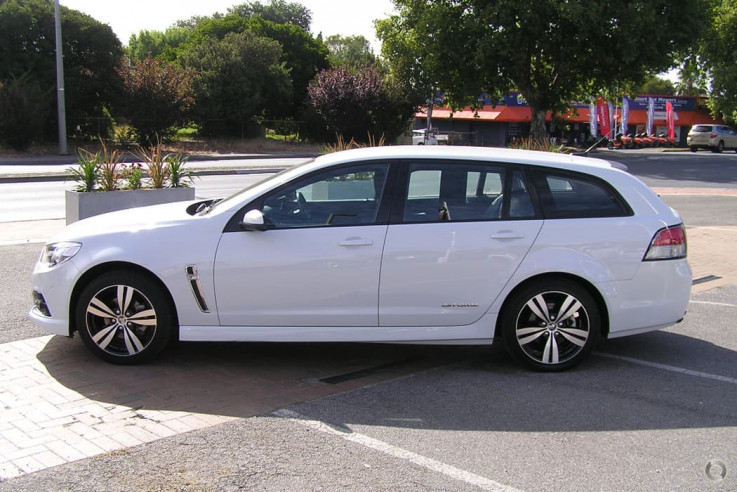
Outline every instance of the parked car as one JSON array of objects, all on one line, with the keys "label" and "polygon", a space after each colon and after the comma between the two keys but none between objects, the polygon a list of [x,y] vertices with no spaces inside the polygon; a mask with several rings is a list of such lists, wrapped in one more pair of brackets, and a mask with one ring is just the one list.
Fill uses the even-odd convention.
[{"label": "parked car", "polygon": [[412,131],[412,145],[438,145],[438,139],[435,133],[431,131],[428,132],[427,129],[417,129]]},{"label": "parked car", "polygon": [[431,145],[448,144],[449,136],[447,133],[443,134],[434,129],[429,131],[425,129],[420,129],[416,130],[413,130],[412,141],[412,145]]},{"label": "parked car", "polygon": [[719,153],[726,149],[733,149],[737,152],[737,132],[729,126],[713,124],[698,124],[692,126],[687,136],[687,145],[692,152],[696,152],[699,148],[708,149],[714,152]]},{"label": "parked car", "polygon": [[537,370],[554,371],[568,368],[580,362],[599,340],[636,334],[675,324],[684,317],[691,289],[685,230],[679,215],[638,179],[606,161],[565,155],[505,149],[403,146],[360,149],[326,155],[257,183],[224,200],[202,200],[114,212],[73,223],[45,246],[33,272],[33,323],[52,333],[67,336],[77,333],[92,352],[108,362],[130,364],[150,360],[171,341],[366,342],[485,344],[501,339],[515,359]]}]

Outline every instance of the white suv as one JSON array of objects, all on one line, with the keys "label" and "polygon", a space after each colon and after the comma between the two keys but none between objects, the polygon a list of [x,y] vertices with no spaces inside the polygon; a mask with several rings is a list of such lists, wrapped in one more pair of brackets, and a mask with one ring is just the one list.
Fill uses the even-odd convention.
[{"label": "white suv", "polygon": [[515,359],[538,370],[562,370],[581,361],[599,339],[632,335],[672,325],[683,318],[689,301],[692,273],[686,258],[686,235],[680,217],[640,180],[603,160],[542,152],[447,146],[400,146],[352,150],[326,155],[271,177],[221,201],[203,200],[106,213],[70,225],[45,246],[33,274],[33,323],[54,334],[69,336],[77,333],[94,354],[112,363],[129,364],[150,360],[173,339],[193,341],[346,342],[489,344],[500,337]]},{"label": "white suv", "polygon": [[425,129],[418,129],[412,131],[412,145],[438,145],[438,139],[435,132],[429,132]]},{"label": "white suv", "polygon": [[737,152],[737,132],[729,126],[713,124],[697,124],[692,127],[687,136],[687,145],[692,152],[696,152],[699,148],[708,149],[714,152],[719,153],[726,149],[733,149]]}]

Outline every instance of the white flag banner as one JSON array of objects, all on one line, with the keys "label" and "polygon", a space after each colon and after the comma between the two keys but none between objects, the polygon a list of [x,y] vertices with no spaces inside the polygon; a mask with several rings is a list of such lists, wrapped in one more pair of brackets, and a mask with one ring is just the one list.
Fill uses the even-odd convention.
[{"label": "white flag banner", "polygon": [[629,101],[627,97],[623,97],[622,108],[621,127],[621,132],[626,136],[628,128],[629,108]]},{"label": "white flag banner", "polygon": [[648,106],[647,117],[646,132],[648,135],[652,135],[652,131],[654,119],[655,103],[655,98],[648,98]]},{"label": "white flag banner", "polygon": [[590,122],[589,120],[591,134],[593,138],[596,138],[598,133],[597,118],[597,109],[593,100],[590,104]]}]

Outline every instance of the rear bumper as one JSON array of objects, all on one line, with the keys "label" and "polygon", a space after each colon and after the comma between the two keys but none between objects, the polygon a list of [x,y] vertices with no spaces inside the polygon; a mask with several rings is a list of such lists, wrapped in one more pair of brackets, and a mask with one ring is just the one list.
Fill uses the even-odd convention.
[{"label": "rear bumper", "polygon": [[621,282],[611,282],[599,287],[605,294],[610,312],[610,321],[609,338],[616,338],[664,328],[677,323],[684,318],[689,303],[692,281],[692,271],[686,259],[643,262],[634,279]]}]

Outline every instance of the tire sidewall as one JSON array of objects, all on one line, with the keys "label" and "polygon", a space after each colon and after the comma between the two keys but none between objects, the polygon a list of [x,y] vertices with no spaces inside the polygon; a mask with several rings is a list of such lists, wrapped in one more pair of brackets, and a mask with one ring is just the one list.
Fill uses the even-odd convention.
[{"label": "tire sidewall", "polygon": [[[74,311],[77,331],[85,344],[97,357],[112,363],[124,365],[139,364],[150,360],[163,350],[171,339],[176,320],[169,298],[165,294],[163,288],[155,281],[143,275],[121,270],[108,272],[96,278],[86,285],[79,295]],[[99,347],[90,334],[87,325],[87,308],[93,297],[103,290],[115,285],[124,285],[132,288],[142,293],[150,302],[156,314],[157,323],[154,337],[143,350],[136,354],[128,356],[119,356],[108,352]]]},{"label": "tire sidewall", "polygon": [[[506,348],[514,360],[537,371],[548,372],[562,371],[573,367],[583,361],[599,341],[601,334],[601,315],[597,304],[589,292],[577,282],[567,279],[548,279],[531,284],[512,294],[501,315],[501,321],[502,337]],[[516,325],[518,316],[528,301],[537,295],[545,292],[562,292],[573,296],[582,304],[588,315],[589,321],[589,336],[584,346],[577,354],[567,361],[556,364],[545,364],[530,358],[518,343],[516,333]]]}]

